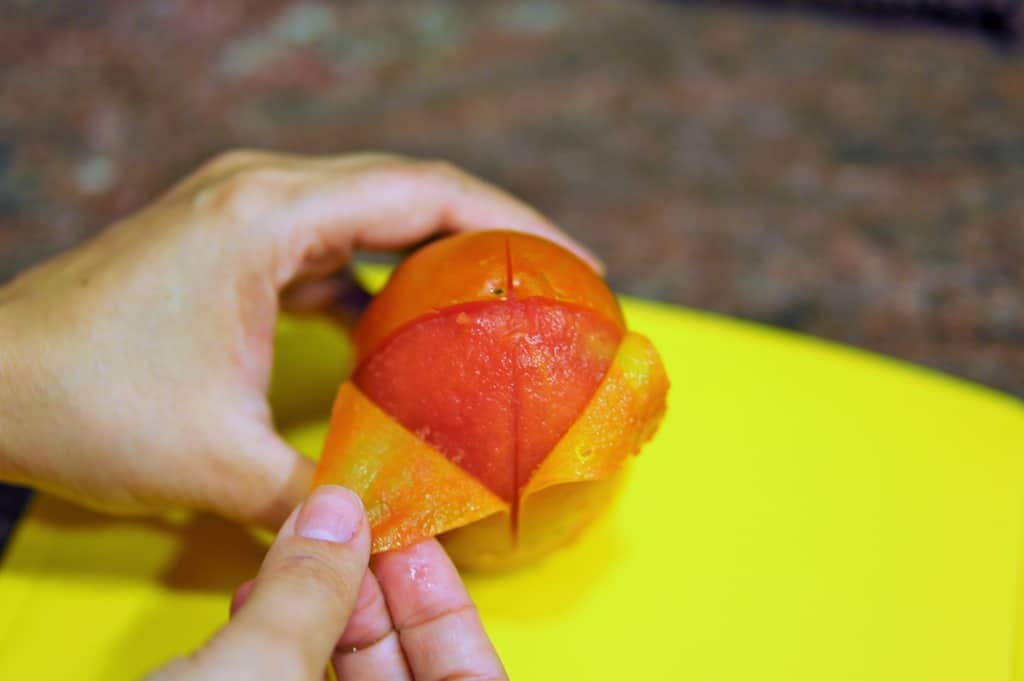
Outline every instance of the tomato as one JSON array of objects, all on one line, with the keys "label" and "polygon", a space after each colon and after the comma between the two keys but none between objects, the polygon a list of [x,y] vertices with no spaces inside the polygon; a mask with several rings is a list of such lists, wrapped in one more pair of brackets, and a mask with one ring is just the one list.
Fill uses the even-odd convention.
[{"label": "tomato", "polygon": [[489,568],[523,562],[573,538],[608,503],[618,485],[613,479],[629,455],[636,452],[662,416],[667,382],[657,354],[646,340],[626,331],[616,300],[603,281],[571,253],[545,240],[515,233],[487,232],[456,236],[429,245],[405,261],[371,305],[356,332],[359,362],[352,379],[339,393],[316,481],[346,484],[364,495],[374,532],[374,550],[387,550],[441,532],[454,558],[462,565]]}]

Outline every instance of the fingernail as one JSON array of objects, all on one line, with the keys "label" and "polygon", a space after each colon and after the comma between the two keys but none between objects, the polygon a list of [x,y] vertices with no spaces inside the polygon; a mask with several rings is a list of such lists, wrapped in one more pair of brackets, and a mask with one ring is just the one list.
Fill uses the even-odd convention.
[{"label": "fingernail", "polygon": [[296,520],[295,530],[298,535],[309,538],[337,543],[345,543],[352,539],[362,524],[365,513],[359,497],[346,488],[334,485],[324,485],[315,489],[303,505]]}]

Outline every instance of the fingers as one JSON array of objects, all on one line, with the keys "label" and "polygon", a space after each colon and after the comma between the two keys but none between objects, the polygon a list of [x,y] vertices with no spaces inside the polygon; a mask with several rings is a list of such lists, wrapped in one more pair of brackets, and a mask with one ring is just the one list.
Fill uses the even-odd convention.
[{"label": "fingers", "polygon": [[411,245],[435,233],[504,229],[532,234],[557,242],[601,271],[603,266],[596,257],[528,205],[488,183],[446,163],[379,156],[350,156],[327,160],[253,160],[249,166],[230,157],[223,167],[233,168],[228,190],[206,192],[219,198],[208,200],[209,205],[258,204],[259,208],[240,211],[247,216],[259,215],[271,227],[278,289],[297,279],[315,279],[340,267],[356,248],[393,249]]},{"label": "fingers", "polygon": [[397,633],[394,629],[381,587],[373,574],[369,571],[364,578],[356,608],[331,659],[338,677],[343,680],[372,679],[382,681],[406,681],[412,679]]},{"label": "fingers", "polygon": [[354,195],[358,200],[343,209],[339,204],[339,195],[331,192],[334,177],[325,177],[322,184],[314,189],[315,201],[326,210],[339,210],[341,220],[326,227],[355,228],[354,246],[373,249],[390,249],[410,244],[441,231],[457,232],[504,229],[533,234],[559,243],[596,267],[601,267],[596,257],[569,237],[533,208],[504,191],[445,162],[391,160],[362,171],[353,182]]},{"label": "fingers", "polygon": [[357,495],[340,487],[324,486],[316,489],[310,497],[286,522],[252,585],[235,600],[241,604],[231,622],[192,658],[192,666],[212,678],[283,679],[319,679],[356,604],[358,592],[367,568],[370,538],[364,511]]},{"label": "fingers", "polygon": [[374,557],[373,567],[383,591],[391,617],[414,678],[418,681],[439,681],[445,679],[508,679],[495,651],[486,635],[476,610],[452,563],[436,540],[428,540],[405,550],[386,553]]},{"label": "fingers", "polygon": [[[454,567],[435,540],[429,540],[407,550],[381,554],[373,559],[377,577],[369,572],[363,578],[356,606],[332,658],[339,679],[363,679],[432,681],[451,678],[506,679],[501,664],[483,629],[475,609]],[[232,614],[243,606],[254,582],[247,582],[240,587],[232,602]]]},{"label": "fingers", "polygon": [[[332,660],[337,676],[342,680],[373,679],[380,681],[403,681],[411,678],[397,634],[394,629],[381,588],[374,575],[367,570],[362,582],[356,604],[345,630],[337,644]],[[232,618],[243,607],[256,580],[251,580],[242,584],[234,595],[230,608]]]}]

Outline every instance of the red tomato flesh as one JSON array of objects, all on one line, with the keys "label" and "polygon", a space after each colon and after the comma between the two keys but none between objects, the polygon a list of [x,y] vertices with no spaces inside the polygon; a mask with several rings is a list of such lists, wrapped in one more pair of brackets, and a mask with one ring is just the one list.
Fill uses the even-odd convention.
[{"label": "red tomato flesh", "polygon": [[622,327],[590,309],[541,297],[515,299],[514,290],[508,299],[465,303],[452,306],[412,321],[395,332],[356,371],[355,382],[371,400],[514,507],[521,488],[586,406],[609,369],[622,336]]}]

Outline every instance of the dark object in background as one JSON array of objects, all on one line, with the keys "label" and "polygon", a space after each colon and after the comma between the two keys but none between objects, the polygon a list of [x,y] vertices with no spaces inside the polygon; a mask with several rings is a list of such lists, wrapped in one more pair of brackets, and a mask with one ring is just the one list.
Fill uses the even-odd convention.
[{"label": "dark object in background", "polygon": [[15,523],[25,508],[31,496],[31,491],[23,487],[0,483],[0,558],[1,558],[14,530]]},{"label": "dark object in background", "polygon": [[1015,41],[1024,36],[1024,0],[749,0],[725,0],[728,2],[766,7],[809,8],[840,14],[846,17],[862,18],[885,22],[927,22],[937,25],[979,32],[990,38],[1005,41]]}]

